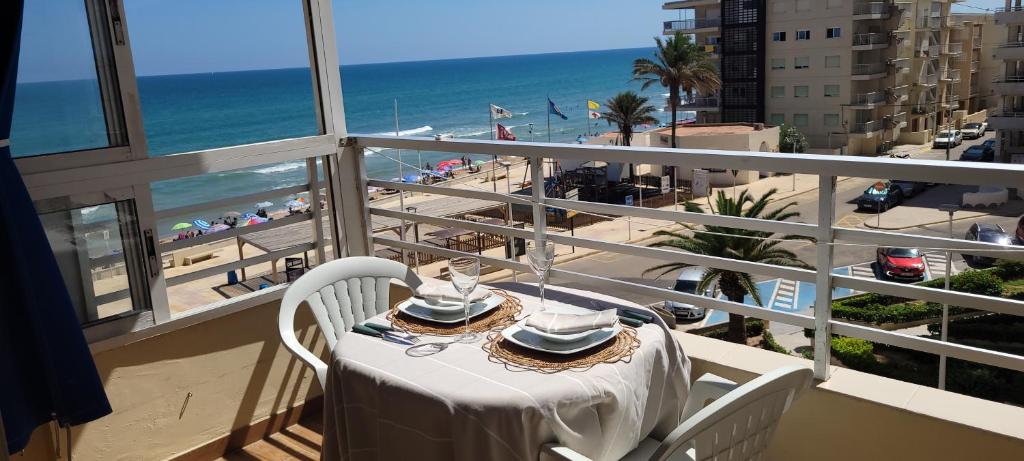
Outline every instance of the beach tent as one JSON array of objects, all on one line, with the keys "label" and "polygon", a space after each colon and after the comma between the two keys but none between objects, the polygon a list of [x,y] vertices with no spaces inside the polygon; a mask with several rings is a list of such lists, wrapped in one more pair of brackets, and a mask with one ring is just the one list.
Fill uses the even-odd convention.
[{"label": "beach tent", "polygon": [[252,216],[246,220],[244,224],[246,225],[250,225],[261,224],[269,221],[269,219],[264,218],[257,216]]},{"label": "beach tent", "polygon": [[306,205],[308,204],[303,201],[297,200],[292,200],[285,203],[284,206],[291,208],[298,208],[308,206]]},{"label": "beach tent", "polygon": [[0,292],[4,293],[0,313],[0,395],[0,412],[6,448],[11,454],[23,451],[35,427],[54,421],[63,428],[81,424],[109,415],[111,409],[73,304],[42,224],[10,152],[9,144],[20,46],[23,0],[0,1],[0,87],[0,258],[4,263],[5,275],[0,278]]},{"label": "beach tent", "polygon": [[408,174],[403,178],[403,182],[410,183],[416,183],[420,182],[421,178],[419,174]]},{"label": "beach tent", "polygon": [[473,165],[476,166],[482,165],[488,162],[481,160],[477,160],[473,162]]},{"label": "beach tent", "polygon": [[176,230],[174,231],[186,229],[192,227],[192,225],[193,224],[181,222],[183,223],[178,223],[173,226],[172,226],[171,230]]}]

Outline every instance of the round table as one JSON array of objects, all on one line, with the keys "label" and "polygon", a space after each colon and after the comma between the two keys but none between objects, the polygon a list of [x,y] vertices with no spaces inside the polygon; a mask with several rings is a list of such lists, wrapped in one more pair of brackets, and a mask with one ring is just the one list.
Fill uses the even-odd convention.
[{"label": "round table", "polygon": [[[571,370],[548,374],[511,368],[491,360],[481,346],[486,336],[473,344],[453,344],[439,354],[413,358],[405,353],[405,346],[358,334],[345,334],[333,352],[325,391],[323,460],[537,460],[542,443],[557,442],[596,460],[619,459],[647,436],[663,437],[679,424],[689,388],[689,362],[661,319],[654,315],[655,321],[636,329],[641,346],[629,359],[610,364],[599,364],[582,371]],[[595,293],[550,286],[546,289],[547,305],[568,305],[598,310],[611,308],[645,310],[635,303]],[[536,286],[510,283],[493,285],[519,298],[526,314],[540,309]],[[386,323],[383,315],[372,320]],[[444,340],[425,336],[423,341]]]}]

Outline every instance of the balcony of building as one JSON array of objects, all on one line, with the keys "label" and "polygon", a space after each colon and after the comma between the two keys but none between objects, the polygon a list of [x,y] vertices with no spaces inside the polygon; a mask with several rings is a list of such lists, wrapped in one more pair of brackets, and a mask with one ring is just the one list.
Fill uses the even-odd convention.
[{"label": "balcony of building", "polygon": [[995,9],[994,16],[995,24],[1003,26],[1020,24],[1024,24],[1024,7],[1020,6],[1011,6],[1007,7],[999,7]]},{"label": "balcony of building", "polygon": [[699,45],[707,54],[709,58],[714,59],[720,59],[721,55],[721,45],[718,43],[704,43]]},{"label": "balcony of building", "polygon": [[670,1],[663,4],[662,9],[667,10],[673,10],[693,8],[705,6],[719,5],[721,0],[678,0],[676,1]]},{"label": "balcony of building", "polygon": [[667,21],[663,22],[663,33],[666,35],[673,35],[677,32],[681,32],[689,34],[693,34],[711,32],[717,30],[721,27],[721,18],[692,18],[688,19]]},{"label": "balcony of building", "polygon": [[865,63],[855,64],[851,66],[851,79],[856,81],[880,79],[888,75],[886,63],[880,62],[876,62],[872,63]]},{"label": "balcony of building", "polygon": [[1024,106],[1010,107],[1004,107],[993,110],[988,114],[988,120],[992,129],[1003,130],[1024,130]]},{"label": "balcony of building", "polygon": [[679,110],[690,111],[698,111],[715,112],[719,111],[720,105],[720,101],[718,97],[712,97],[695,97],[688,101],[684,101],[679,107]]},{"label": "balcony of building", "polygon": [[888,48],[890,42],[888,33],[859,33],[852,36],[852,49],[856,51],[862,51],[882,49]]},{"label": "balcony of building", "polygon": [[1005,75],[996,77],[992,80],[991,88],[994,93],[1001,95],[1024,95],[1024,74],[1017,74],[1010,72]]},{"label": "balcony of building", "polygon": [[885,127],[884,121],[879,119],[880,120],[874,120],[851,123],[849,132],[852,137],[856,137],[869,138],[878,135]]},{"label": "balcony of building", "polygon": [[911,84],[902,84],[894,86],[887,89],[886,92],[889,98],[893,104],[900,104],[908,100],[911,88]]},{"label": "balcony of building", "polygon": [[891,4],[886,2],[878,2],[860,1],[853,4],[853,20],[857,21],[887,19],[890,18]]},{"label": "balcony of building", "polygon": [[893,73],[898,74],[905,74],[910,73],[913,67],[913,62],[911,58],[903,57],[898,57],[896,58],[892,58],[888,60],[889,66],[893,68]]},{"label": "balcony of building", "polygon": [[907,126],[907,112],[903,111],[904,112],[899,112],[893,115],[887,115],[883,117],[883,121],[886,123],[888,128],[892,129],[899,128],[903,128]]},{"label": "balcony of building", "polygon": [[874,108],[886,104],[886,95],[884,91],[873,91],[873,92],[854,94],[849,107],[852,109],[865,110]]},{"label": "balcony of building", "polygon": [[944,55],[957,56],[963,53],[963,46],[962,42],[950,42],[942,44],[940,50],[940,54]]},{"label": "balcony of building", "polygon": [[1024,41],[1007,41],[1009,42],[1000,43],[993,45],[993,58],[997,60],[1024,60]]},{"label": "balcony of building", "polygon": [[957,83],[961,81],[961,74],[960,69],[958,69],[947,66],[948,67],[944,67],[940,75],[941,80],[950,83]]}]

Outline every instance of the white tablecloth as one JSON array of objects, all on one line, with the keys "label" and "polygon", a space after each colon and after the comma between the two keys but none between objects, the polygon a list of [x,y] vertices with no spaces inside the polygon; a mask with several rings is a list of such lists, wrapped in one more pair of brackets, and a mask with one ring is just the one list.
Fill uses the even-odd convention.
[{"label": "white tablecloth", "polygon": [[[541,444],[556,441],[596,460],[618,459],[648,436],[663,437],[679,423],[689,389],[690,363],[657,315],[656,322],[637,329],[641,345],[628,363],[600,364],[588,370],[544,374],[532,371],[511,371],[502,364],[490,361],[480,344],[455,344],[434,356],[408,357],[403,346],[360,334],[346,334],[333,352],[325,393],[323,460],[537,460]],[[634,303],[589,292],[549,286],[546,291],[548,303],[562,303],[594,309],[620,308],[643,309]],[[496,284],[520,298],[527,313],[540,308],[535,286],[519,284]]]}]

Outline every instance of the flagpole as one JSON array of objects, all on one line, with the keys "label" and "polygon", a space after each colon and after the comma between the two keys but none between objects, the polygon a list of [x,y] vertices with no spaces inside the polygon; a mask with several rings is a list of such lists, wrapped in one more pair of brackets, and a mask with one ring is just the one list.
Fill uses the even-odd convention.
[{"label": "flagpole", "polygon": [[[490,103],[489,107],[490,135],[492,141],[496,140],[495,139],[494,128],[494,105]],[[493,192],[497,193],[496,178],[496,166],[497,158],[496,154],[492,154],[492,174],[491,178],[493,187]]]},{"label": "flagpole", "polygon": [[[400,135],[398,104],[396,97],[393,101],[393,109],[395,132],[396,139]],[[399,170],[399,182],[405,182],[403,164],[401,153],[401,149],[397,149],[397,154]],[[400,239],[405,242],[406,239],[406,221],[403,217],[400,223]],[[399,198],[401,210],[405,211],[404,200],[404,190],[399,190],[400,194]],[[406,250],[403,248],[401,251],[402,263],[406,264],[408,263]]]}]

